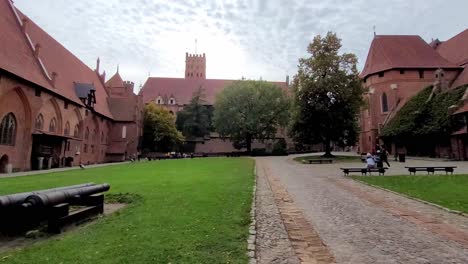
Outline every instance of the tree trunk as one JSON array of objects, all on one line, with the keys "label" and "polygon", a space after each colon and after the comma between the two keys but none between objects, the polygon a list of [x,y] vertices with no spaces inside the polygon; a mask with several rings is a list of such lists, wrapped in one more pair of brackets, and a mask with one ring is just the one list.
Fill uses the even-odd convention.
[{"label": "tree trunk", "polygon": [[331,143],[330,139],[327,138],[324,142],[325,148],[325,154],[322,156],[325,157],[330,158],[335,156],[331,154]]},{"label": "tree trunk", "polygon": [[251,147],[252,141],[252,137],[249,133],[246,137],[246,143],[247,153],[250,154],[251,154]]}]

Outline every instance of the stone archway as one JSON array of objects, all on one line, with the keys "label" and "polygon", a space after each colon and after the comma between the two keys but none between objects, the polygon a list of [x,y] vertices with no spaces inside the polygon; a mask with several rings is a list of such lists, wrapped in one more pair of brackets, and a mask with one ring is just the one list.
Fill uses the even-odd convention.
[{"label": "stone archway", "polygon": [[6,173],[7,171],[7,166],[9,162],[9,158],[8,155],[4,154],[6,155],[1,156],[0,161],[0,173]]}]

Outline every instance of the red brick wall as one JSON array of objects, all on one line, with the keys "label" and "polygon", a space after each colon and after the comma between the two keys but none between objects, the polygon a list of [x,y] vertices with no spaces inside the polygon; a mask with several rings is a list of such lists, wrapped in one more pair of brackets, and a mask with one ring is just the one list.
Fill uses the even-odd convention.
[{"label": "red brick wall", "polygon": [[[142,121],[139,113],[141,109],[137,107],[137,122],[115,123],[110,120],[80,106],[69,103],[65,110],[65,101],[44,91],[37,97],[35,93],[35,88],[15,78],[0,75],[0,119],[12,111],[17,121],[17,130],[14,146],[0,145],[0,158],[6,153],[9,162],[15,170],[31,170],[32,134],[35,130],[35,120],[38,115],[42,113],[44,120],[42,131],[49,133],[49,125],[52,118],[56,118],[57,124],[55,134],[69,137],[69,149],[65,141],[61,146],[57,146],[55,150],[59,153],[61,159],[71,156],[74,160],[72,165],[100,163],[113,160],[113,155],[107,156],[107,151],[111,144],[119,144],[125,141],[127,154],[132,155],[137,154],[138,139],[142,132]],[[122,125],[127,125],[127,139],[122,140]],[[71,125],[69,135],[64,135],[64,129],[67,122]],[[74,137],[74,127],[79,123],[80,131],[78,137]],[[88,139],[84,139],[86,127],[90,131]],[[88,150],[84,152],[86,144]]]},{"label": "red brick wall", "polygon": [[[361,152],[371,152],[376,145],[379,132],[379,125],[383,125],[388,114],[390,114],[395,107],[396,101],[401,100],[396,108],[396,112],[412,97],[420,91],[428,86],[433,84],[435,80],[435,70],[424,70],[424,78],[420,78],[418,70],[405,70],[403,75],[399,70],[392,70],[384,73],[384,76],[380,77],[376,74],[369,76],[363,84],[366,89],[372,89],[374,93],[365,95],[365,100],[368,105],[368,109],[361,111],[360,118],[361,132],[359,146]],[[451,70],[445,70],[445,77],[450,83],[454,80],[458,72]],[[386,92],[389,112],[383,112],[382,110],[382,94]],[[391,88],[396,86],[396,90]]]}]

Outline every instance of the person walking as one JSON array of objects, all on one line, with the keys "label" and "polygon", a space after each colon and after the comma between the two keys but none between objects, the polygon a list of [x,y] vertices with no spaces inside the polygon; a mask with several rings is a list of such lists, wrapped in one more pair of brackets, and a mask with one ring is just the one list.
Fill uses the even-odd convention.
[{"label": "person walking", "polygon": [[377,150],[376,154],[374,156],[374,160],[376,164],[377,169],[378,168],[382,168],[383,166],[383,162],[381,158],[381,150]]},{"label": "person walking", "polygon": [[390,166],[390,165],[388,161],[388,157],[389,153],[386,149],[385,147],[382,147],[380,155],[381,155],[380,158],[383,165],[383,162],[385,162],[389,168]]}]

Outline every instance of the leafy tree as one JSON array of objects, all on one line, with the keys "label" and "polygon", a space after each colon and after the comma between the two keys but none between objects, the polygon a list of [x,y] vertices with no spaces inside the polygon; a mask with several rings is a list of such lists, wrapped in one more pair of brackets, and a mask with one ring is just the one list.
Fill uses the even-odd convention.
[{"label": "leafy tree", "polygon": [[203,92],[202,87],[194,93],[190,102],[183,110],[177,113],[176,125],[178,130],[181,131],[186,138],[193,138],[202,137],[209,134],[211,125],[211,109],[205,104]]},{"label": "leafy tree", "polygon": [[284,91],[275,85],[264,81],[247,81],[243,80],[234,82],[218,94],[214,109],[214,116],[213,121],[215,129],[222,137],[229,137],[237,148],[245,147],[251,153],[251,146],[254,139],[262,140],[274,137],[278,128],[286,126],[288,118],[289,99]]},{"label": "leafy tree", "polygon": [[341,46],[341,41],[333,32],[328,32],[326,36],[317,35],[309,45],[307,50],[311,57],[299,59],[298,73],[294,77],[292,84],[294,95],[294,110],[289,134],[300,144],[312,144],[323,143],[325,147],[325,156],[331,156],[331,142],[343,146],[356,144],[358,132],[358,115],[362,101],[362,89],[356,65],[358,60],[354,54],[347,53],[339,54]]},{"label": "leafy tree", "polygon": [[174,149],[175,147],[183,142],[184,138],[180,132],[176,129],[173,115],[167,110],[152,103],[145,105],[144,112],[144,119],[143,142],[144,148],[153,151],[166,152]]}]

